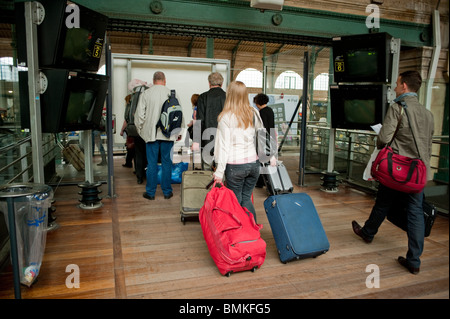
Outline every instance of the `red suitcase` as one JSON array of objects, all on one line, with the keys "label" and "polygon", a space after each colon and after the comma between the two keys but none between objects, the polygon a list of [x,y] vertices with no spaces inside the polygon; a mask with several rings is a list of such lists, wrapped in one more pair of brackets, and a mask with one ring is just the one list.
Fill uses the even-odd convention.
[{"label": "red suitcase", "polygon": [[204,204],[200,210],[199,215],[199,219],[205,240],[207,244],[209,251],[221,274],[229,276],[234,272],[249,270],[253,271],[261,267],[265,259],[266,253],[266,244],[260,235],[261,224],[256,224],[254,217],[247,209],[240,206],[234,193],[229,189],[222,185],[218,186],[216,184],[206,196]]}]

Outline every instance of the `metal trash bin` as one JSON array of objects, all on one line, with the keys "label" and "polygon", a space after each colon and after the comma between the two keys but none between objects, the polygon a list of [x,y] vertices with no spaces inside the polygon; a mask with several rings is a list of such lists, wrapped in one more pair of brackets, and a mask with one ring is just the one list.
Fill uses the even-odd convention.
[{"label": "metal trash bin", "polygon": [[16,298],[20,298],[20,286],[19,282],[29,287],[33,284],[39,273],[45,249],[46,241],[48,217],[48,213],[53,197],[53,191],[51,187],[43,184],[21,183],[0,186],[0,210],[3,214],[9,231],[11,248],[11,257],[13,268]]}]

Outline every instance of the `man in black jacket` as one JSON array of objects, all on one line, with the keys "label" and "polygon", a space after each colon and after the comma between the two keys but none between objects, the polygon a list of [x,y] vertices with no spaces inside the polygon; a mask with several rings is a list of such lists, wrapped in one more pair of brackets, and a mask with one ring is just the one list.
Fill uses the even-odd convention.
[{"label": "man in black jacket", "polygon": [[[206,92],[202,93],[198,98],[196,123],[194,127],[194,143],[201,144],[202,150],[202,169],[211,169],[213,157],[214,139],[217,126],[217,118],[223,108],[226,97],[226,92],[222,89],[223,79],[222,74],[215,72],[208,75],[208,80],[210,89]],[[198,127],[198,125],[201,125],[200,130],[201,135],[195,133],[195,131]]]}]

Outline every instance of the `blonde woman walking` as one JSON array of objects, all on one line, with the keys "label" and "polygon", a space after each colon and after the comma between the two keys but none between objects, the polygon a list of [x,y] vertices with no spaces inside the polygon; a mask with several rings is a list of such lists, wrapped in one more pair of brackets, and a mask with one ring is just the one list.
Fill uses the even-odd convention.
[{"label": "blonde woman walking", "polygon": [[[217,166],[214,176],[215,182],[221,182],[225,179],[227,187],[234,192],[241,206],[245,207],[256,217],[255,210],[251,198],[252,193],[259,176],[260,166],[254,140],[255,136],[255,128],[264,128],[262,121],[257,110],[250,105],[248,96],[248,92],[245,84],[239,81],[232,81],[228,87],[223,110],[218,117],[218,125],[215,142],[215,151],[214,156]],[[276,160],[271,160],[272,165],[276,164]]]}]

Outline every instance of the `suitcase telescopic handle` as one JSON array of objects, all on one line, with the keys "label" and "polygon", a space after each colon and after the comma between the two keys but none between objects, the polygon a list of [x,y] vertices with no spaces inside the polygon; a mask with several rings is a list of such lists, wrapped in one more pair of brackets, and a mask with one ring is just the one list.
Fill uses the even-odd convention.
[{"label": "suitcase telescopic handle", "polygon": [[214,182],[214,177],[206,186],[205,188],[208,189],[212,186]]}]

